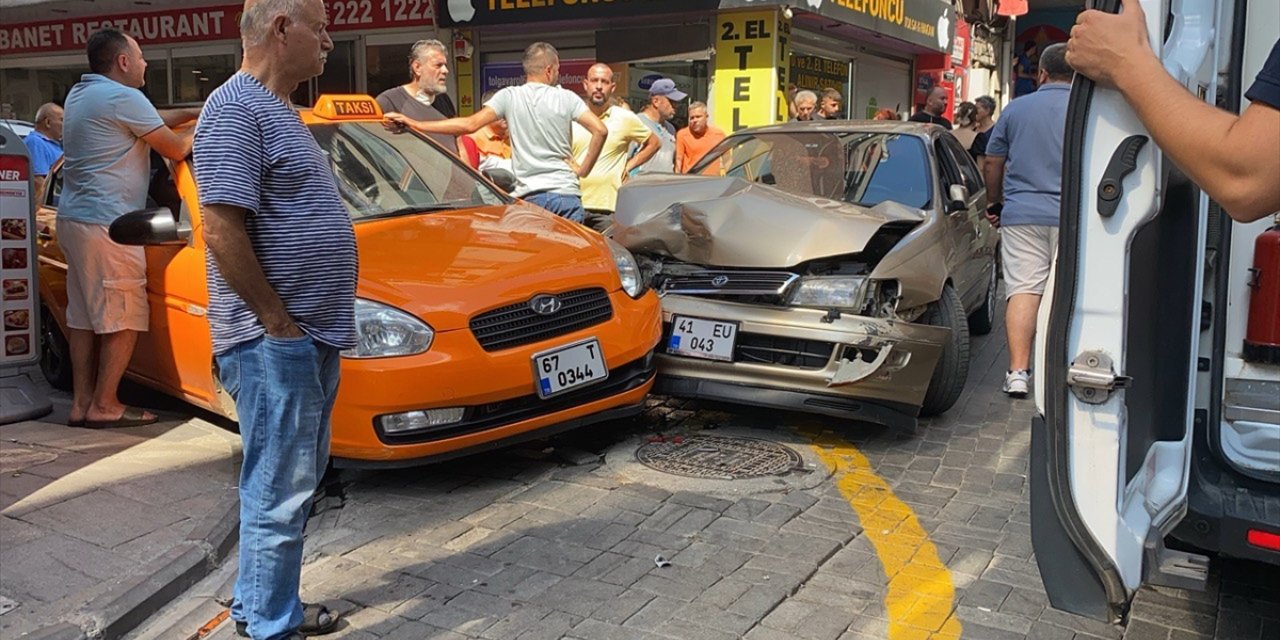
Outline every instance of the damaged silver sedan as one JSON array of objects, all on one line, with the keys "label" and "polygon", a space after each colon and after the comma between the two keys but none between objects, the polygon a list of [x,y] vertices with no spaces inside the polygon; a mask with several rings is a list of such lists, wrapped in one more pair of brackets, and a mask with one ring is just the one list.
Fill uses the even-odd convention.
[{"label": "damaged silver sedan", "polygon": [[907,428],[914,427],[917,416],[941,413],[954,405],[967,380],[970,335],[990,332],[995,308],[997,233],[983,217],[987,196],[975,162],[950,134],[933,125],[835,121],[784,124],[736,132],[711,151],[691,172],[714,174],[649,176],[632,180],[620,192],[611,236],[635,254],[644,278],[662,295],[665,330],[656,392],[811,412]]}]

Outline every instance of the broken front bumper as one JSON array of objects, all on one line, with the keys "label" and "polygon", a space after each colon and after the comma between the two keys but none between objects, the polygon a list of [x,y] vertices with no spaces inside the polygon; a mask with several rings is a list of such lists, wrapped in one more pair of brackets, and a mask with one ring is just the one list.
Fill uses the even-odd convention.
[{"label": "broken front bumper", "polygon": [[[935,366],[951,333],[950,329],[846,314],[832,320],[825,311],[800,308],[780,308],[669,294],[663,298],[664,339],[659,348],[659,379],[656,392],[716,399],[752,405],[778,407],[889,424],[909,424],[918,413]],[[677,315],[736,323],[738,327],[732,362],[716,361],[667,353],[673,316]]]}]

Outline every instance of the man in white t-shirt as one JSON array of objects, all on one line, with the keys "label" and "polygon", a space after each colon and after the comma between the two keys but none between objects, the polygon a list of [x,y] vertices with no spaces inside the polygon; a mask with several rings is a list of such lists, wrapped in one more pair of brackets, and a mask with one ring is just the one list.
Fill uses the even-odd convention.
[{"label": "man in white t-shirt", "polygon": [[[599,156],[607,135],[607,128],[576,94],[559,87],[559,58],[556,49],[548,43],[538,42],[526,48],[522,62],[526,77],[525,84],[502,89],[476,113],[471,116],[431,122],[419,122],[394,112],[385,114],[390,130],[405,126],[426,134],[468,135],[499,119],[506,119],[512,146],[512,166],[517,182],[512,194],[561,216],[579,222],[585,219],[579,180],[590,173]],[[587,152],[580,163],[573,161],[571,126],[575,121],[592,134]]]}]

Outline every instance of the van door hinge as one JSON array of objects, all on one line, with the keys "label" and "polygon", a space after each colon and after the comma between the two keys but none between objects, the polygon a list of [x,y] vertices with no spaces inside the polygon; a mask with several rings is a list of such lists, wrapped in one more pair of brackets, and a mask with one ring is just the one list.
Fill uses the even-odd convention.
[{"label": "van door hinge", "polygon": [[1116,374],[1113,367],[1113,362],[1109,356],[1097,351],[1087,351],[1076,357],[1068,370],[1067,383],[1071,390],[1080,401],[1089,404],[1103,404],[1109,399],[1113,391],[1129,386],[1131,377]]}]

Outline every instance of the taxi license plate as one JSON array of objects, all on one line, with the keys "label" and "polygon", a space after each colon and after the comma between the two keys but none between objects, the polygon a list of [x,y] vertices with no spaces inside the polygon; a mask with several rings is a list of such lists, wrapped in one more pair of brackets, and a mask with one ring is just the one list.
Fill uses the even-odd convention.
[{"label": "taxi license plate", "polygon": [[592,338],[580,342],[535,354],[533,360],[537,392],[541,398],[547,398],[569,390],[596,383],[605,380],[609,373],[597,339]]},{"label": "taxi license plate", "polygon": [[673,317],[671,336],[668,343],[668,352],[675,354],[691,357],[722,361],[732,361],[738,326],[736,323],[687,317],[678,315]]}]

